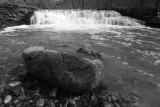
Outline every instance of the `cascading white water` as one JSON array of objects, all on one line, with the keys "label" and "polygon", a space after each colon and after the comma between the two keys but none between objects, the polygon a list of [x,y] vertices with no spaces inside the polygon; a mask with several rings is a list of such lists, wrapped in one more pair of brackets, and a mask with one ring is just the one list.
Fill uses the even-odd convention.
[{"label": "cascading white water", "polygon": [[117,12],[113,11],[102,11],[84,10],[37,10],[39,11],[35,11],[34,15],[31,18],[31,24],[36,25],[46,25],[63,26],[79,26],[83,25],[92,26],[98,25],[109,26],[142,26],[138,20],[127,17],[121,16],[121,14]]}]

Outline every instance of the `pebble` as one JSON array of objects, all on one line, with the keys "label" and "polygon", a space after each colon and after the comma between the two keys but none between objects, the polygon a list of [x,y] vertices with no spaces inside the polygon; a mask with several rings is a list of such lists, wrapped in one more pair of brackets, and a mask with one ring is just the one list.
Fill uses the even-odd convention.
[{"label": "pebble", "polygon": [[75,97],[73,98],[75,101],[79,99],[78,97]]},{"label": "pebble", "polygon": [[121,63],[124,65],[128,65],[128,63],[126,62]]},{"label": "pebble", "polygon": [[86,105],[87,107],[88,103],[87,99],[83,98],[82,97],[82,101],[85,107]]},{"label": "pebble", "polygon": [[98,99],[96,98],[94,94],[92,97],[91,95],[91,100],[94,101]]},{"label": "pebble", "polygon": [[111,102],[111,98],[108,96],[106,96],[106,100],[109,102]]},{"label": "pebble", "polygon": [[63,106],[63,107],[67,107],[68,105],[68,101],[66,101],[66,102]]},{"label": "pebble", "polygon": [[120,58],[122,57],[117,57],[118,60],[122,59]]},{"label": "pebble", "polygon": [[18,81],[14,81],[16,82],[13,82],[9,84],[8,85],[8,86],[13,87],[17,86],[21,84],[22,83]]},{"label": "pebble", "polygon": [[104,101],[103,103],[104,107],[111,107],[111,105]]},{"label": "pebble", "polygon": [[7,95],[4,99],[4,103],[7,104],[11,102],[12,98],[12,96],[11,95]]},{"label": "pebble", "polygon": [[137,106],[141,103],[139,101],[135,101],[134,105]]},{"label": "pebble", "polygon": [[7,85],[3,82],[4,83],[0,84],[0,89],[2,89]]},{"label": "pebble", "polygon": [[41,98],[36,102],[36,107],[40,107],[44,106],[44,100],[45,99]]},{"label": "pebble", "polygon": [[21,100],[22,100],[26,99],[26,95],[21,95],[17,98]]},{"label": "pebble", "polygon": [[159,65],[160,64],[160,60],[158,60],[154,62],[154,65]]},{"label": "pebble", "polygon": [[57,88],[54,88],[54,89],[50,91],[49,96],[53,98],[55,98],[57,95]]},{"label": "pebble", "polygon": [[73,99],[69,98],[68,101],[68,103],[75,105],[76,103]]},{"label": "pebble", "polygon": [[50,103],[50,107],[56,107],[55,103],[51,102]]},{"label": "pebble", "polygon": [[111,97],[113,102],[117,101],[116,100],[116,97],[113,96]]},{"label": "pebble", "polygon": [[61,105],[60,103],[58,107],[62,107],[62,103]]},{"label": "pebble", "polygon": [[16,104],[20,101],[17,99],[13,101],[14,103],[15,104]]},{"label": "pebble", "polygon": [[114,103],[114,106],[116,107],[120,107],[120,105],[116,103]]}]

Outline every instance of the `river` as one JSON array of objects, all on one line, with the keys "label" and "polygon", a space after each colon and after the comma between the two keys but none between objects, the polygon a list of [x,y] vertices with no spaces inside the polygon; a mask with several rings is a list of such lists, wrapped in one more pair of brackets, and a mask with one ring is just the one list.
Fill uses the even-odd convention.
[{"label": "river", "polygon": [[142,22],[134,19],[122,16],[119,13],[112,11],[74,10],[40,10],[36,11],[31,19],[31,25],[25,25],[9,27],[0,32],[0,83],[5,82],[9,72],[16,66],[23,63],[22,53],[27,47],[32,46],[44,46],[52,49],[53,48],[66,45],[74,48],[79,47],[87,46],[90,48],[98,51],[102,54],[106,71],[106,75],[102,83],[103,87],[120,93],[124,96],[132,96],[136,98],[140,101],[140,107],[159,107],[160,103],[160,29],[151,28],[144,26]]}]

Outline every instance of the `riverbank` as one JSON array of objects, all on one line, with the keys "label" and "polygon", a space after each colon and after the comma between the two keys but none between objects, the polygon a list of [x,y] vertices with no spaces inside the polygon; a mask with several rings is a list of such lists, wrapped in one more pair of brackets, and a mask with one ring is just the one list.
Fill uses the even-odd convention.
[{"label": "riverbank", "polygon": [[35,10],[38,8],[34,7],[31,7],[33,6],[15,4],[7,3],[3,3],[1,4],[0,5],[0,29],[1,29],[11,26],[24,25],[22,24],[29,25],[30,23],[30,18]]},{"label": "riverbank", "polygon": [[38,78],[29,73],[25,71],[24,65],[20,65],[20,66],[14,68],[12,72],[10,72],[10,77],[5,85],[0,85],[1,86],[0,91],[0,107],[8,106],[11,107],[11,106],[18,107],[131,107],[135,106],[140,103],[138,101],[127,98],[122,97],[121,95],[115,92],[111,91],[103,91],[99,89],[95,90],[94,92],[83,94],[77,94],[69,93],[64,90],[60,89],[58,89],[54,86],[53,85],[41,80]]},{"label": "riverbank", "polygon": [[158,16],[158,12],[156,8],[143,8],[139,7],[141,8],[116,8],[112,9],[120,13],[124,16],[126,16],[130,17],[135,18],[144,22],[144,25],[155,28],[160,28],[160,18],[158,17],[156,16]]}]

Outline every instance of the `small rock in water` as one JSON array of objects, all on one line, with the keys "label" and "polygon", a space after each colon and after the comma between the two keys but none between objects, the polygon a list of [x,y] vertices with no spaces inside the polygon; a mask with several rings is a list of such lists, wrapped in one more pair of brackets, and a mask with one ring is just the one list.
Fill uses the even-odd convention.
[{"label": "small rock in water", "polygon": [[113,102],[117,101],[116,100],[116,97],[113,96],[111,97]]},{"label": "small rock in water", "polygon": [[73,98],[75,101],[79,99],[79,97],[75,97]]},{"label": "small rock in water", "polygon": [[21,100],[22,100],[26,99],[26,95],[21,95],[17,98]]},{"label": "small rock in water", "polygon": [[158,60],[154,62],[154,65],[156,65],[160,64],[160,60]]},{"label": "small rock in water", "polygon": [[18,81],[14,81],[16,82],[13,82],[9,84],[8,85],[8,86],[13,87],[17,86],[21,84],[22,83]]},{"label": "small rock in water", "polygon": [[74,100],[69,98],[68,101],[68,103],[75,105],[76,103]]},{"label": "small rock in water", "polygon": [[119,107],[121,106],[117,103],[114,103],[114,105],[115,107]]},{"label": "small rock in water", "polygon": [[104,101],[103,103],[104,107],[111,107],[111,105]]},{"label": "small rock in water", "polygon": [[17,81],[14,82],[9,84],[8,84],[7,88],[8,88],[14,92],[14,94],[19,95],[21,92],[21,82]]},{"label": "small rock in water", "polygon": [[134,105],[137,106],[141,103],[139,101],[135,101]]},{"label": "small rock in water", "polygon": [[55,88],[52,90],[51,91],[49,94],[50,97],[55,98],[57,94],[57,88]]},{"label": "small rock in water", "polygon": [[20,101],[17,99],[13,101],[14,103],[15,104],[16,104]]},{"label": "small rock in water", "polygon": [[121,63],[124,65],[128,65],[128,63],[126,62]]},{"label": "small rock in water", "polygon": [[66,101],[66,102],[63,106],[63,107],[67,107],[68,105],[68,101]]},{"label": "small rock in water", "polygon": [[3,81],[0,85],[0,89],[3,89],[6,85]]},{"label": "small rock in water", "polygon": [[62,103],[61,105],[60,103],[58,107],[62,107]]},{"label": "small rock in water", "polygon": [[12,98],[12,96],[11,95],[7,95],[4,99],[4,103],[7,104],[11,102]]},{"label": "small rock in water", "polygon": [[96,103],[97,105],[97,99],[94,94],[92,97],[91,95],[91,103],[95,105]]},{"label": "small rock in water", "polygon": [[44,106],[44,100],[45,99],[41,98],[36,102],[36,107],[40,107]]},{"label": "small rock in water", "polygon": [[120,58],[122,57],[117,57],[118,60],[122,59]]},{"label": "small rock in water", "polygon": [[50,101],[50,105],[49,103],[50,107],[56,107],[55,103],[51,102]]}]

